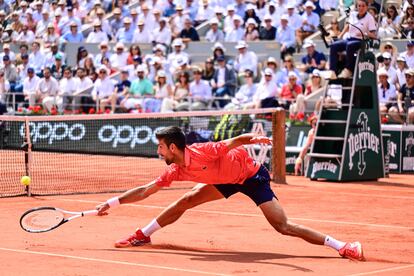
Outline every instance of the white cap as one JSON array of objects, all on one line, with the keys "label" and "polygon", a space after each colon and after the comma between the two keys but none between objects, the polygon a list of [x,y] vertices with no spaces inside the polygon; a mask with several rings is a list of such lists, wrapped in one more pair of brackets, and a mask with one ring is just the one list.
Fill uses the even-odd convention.
[{"label": "white cap", "polygon": [[295,77],[297,80],[297,76],[296,73],[295,73],[292,71],[291,70],[288,74],[288,78]]},{"label": "white cap", "polygon": [[397,61],[401,61],[406,62],[406,58],[402,55],[399,55],[396,60]]},{"label": "white cap", "polygon": [[238,41],[237,45],[234,47],[237,49],[248,48],[248,46],[246,42],[242,40],[240,41]]},{"label": "white cap", "polygon": [[217,41],[211,49],[213,52],[215,49],[219,49],[218,48],[223,50],[224,53],[226,50],[226,49],[223,45],[222,43],[218,42]]},{"label": "white cap", "polygon": [[224,12],[222,7],[218,6],[217,5],[214,9],[214,13],[217,14],[218,13],[219,14],[223,14]]},{"label": "white cap", "polygon": [[386,69],[382,67],[383,68],[378,69],[377,72],[377,76],[384,76],[382,75],[388,76],[388,73]]},{"label": "white cap", "polygon": [[187,58],[184,56],[180,57],[176,60],[176,62],[177,66],[181,66],[180,67],[186,64],[188,64],[188,58]]},{"label": "white cap", "polygon": [[315,9],[316,8],[312,1],[307,1],[304,5],[304,7],[308,8],[306,7],[312,7],[310,8]]},{"label": "white cap", "polygon": [[271,15],[270,14],[266,14],[263,19],[264,21],[269,20],[273,21],[271,20],[273,20]]},{"label": "white cap", "polygon": [[122,42],[118,42],[117,44],[116,42],[115,49],[122,48],[124,49],[125,47],[123,43]]},{"label": "white cap", "polygon": [[246,11],[249,10],[255,10],[255,6],[252,4],[248,4],[246,7]]},{"label": "white cap", "polygon": [[250,18],[246,21],[246,25],[252,24],[257,27],[257,22],[254,20],[256,19]]},{"label": "white cap", "polygon": [[227,10],[228,11],[235,11],[235,6],[231,4],[232,5],[228,5]]},{"label": "white cap", "polygon": [[321,77],[321,73],[320,70],[316,69],[315,68],[312,72],[312,75],[315,76]]},{"label": "white cap", "polygon": [[243,22],[243,18],[240,16],[236,14],[236,15],[233,16],[233,21],[238,20],[238,21]]},{"label": "white cap", "polygon": [[274,57],[270,57],[267,59],[267,63],[273,63],[277,64],[277,62],[275,58]]},{"label": "white cap", "polygon": [[182,39],[178,38],[174,40],[172,44],[173,47],[177,46],[181,46],[182,48],[183,44]]},{"label": "white cap", "polygon": [[304,43],[303,48],[305,49],[311,46],[315,46],[315,43],[311,40],[305,40]]},{"label": "white cap", "polygon": [[288,2],[286,6],[287,9],[292,9],[293,8],[294,9],[295,8],[295,4],[291,2]]},{"label": "white cap", "polygon": [[273,72],[272,69],[268,68],[267,67],[264,71],[265,76],[266,75],[270,75],[273,76]]},{"label": "white cap", "polygon": [[164,77],[165,79],[166,76],[166,72],[163,70],[159,70],[157,73],[157,77]]},{"label": "white cap", "polygon": [[289,15],[288,14],[284,14],[281,16],[281,20],[284,20],[289,21]]},{"label": "white cap", "polygon": [[388,52],[384,52],[383,54],[382,52],[382,57],[386,59],[391,59],[392,57],[390,53]]},{"label": "white cap", "polygon": [[215,24],[219,24],[219,22],[217,18],[215,17],[210,20],[210,25]]},{"label": "white cap", "polygon": [[142,65],[138,65],[136,70],[137,74],[139,72],[145,72],[145,67],[141,64]]}]

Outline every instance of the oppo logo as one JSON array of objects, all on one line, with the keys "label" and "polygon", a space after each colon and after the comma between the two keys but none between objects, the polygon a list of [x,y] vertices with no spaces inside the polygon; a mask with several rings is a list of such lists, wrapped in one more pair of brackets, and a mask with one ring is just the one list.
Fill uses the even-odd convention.
[{"label": "oppo logo", "polygon": [[[34,122],[30,122],[29,125],[31,140],[32,144],[42,140],[47,140],[48,144],[53,144],[54,141],[61,141],[67,139],[73,141],[79,141],[85,136],[86,130],[84,125],[78,123],[70,125],[66,123],[60,122],[56,123],[46,122],[40,122],[36,123]],[[25,128],[23,123],[20,129],[20,133],[21,137],[25,137]]]},{"label": "oppo logo", "polygon": [[118,126],[110,125],[105,125],[100,128],[98,133],[98,137],[99,141],[106,143],[112,143],[112,147],[115,148],[121,144],[130,144],[131,149],[135,148],[136,145],[145,144],[151,141],[155,144],[157,144],[155,133],[159,130],[165,127],[158,127],[153,130],[147,126],[138,126],[122,125]]}]

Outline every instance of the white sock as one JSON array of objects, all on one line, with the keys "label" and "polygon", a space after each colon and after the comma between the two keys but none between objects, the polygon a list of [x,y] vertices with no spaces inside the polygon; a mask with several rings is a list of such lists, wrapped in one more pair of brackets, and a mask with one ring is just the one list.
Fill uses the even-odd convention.
[{"label": "white sock", "polygon": [[343,247],[344,247],[346,243],[341,241],[339,241],[329,236],[326,236],[324,243],[324,245],[325,245],[337,250],[338,251]]},{"label": "white sock", "polygon": [[143,234],[147,237],[151,236],[153,233],[162,228],[158,223],[156,219],[153,219],[148,225],[141,229]]}]

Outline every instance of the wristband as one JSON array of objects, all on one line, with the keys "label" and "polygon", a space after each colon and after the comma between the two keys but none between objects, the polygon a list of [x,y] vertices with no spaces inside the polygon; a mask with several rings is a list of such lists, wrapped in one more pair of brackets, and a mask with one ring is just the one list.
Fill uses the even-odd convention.
[{"label": "wristband", "polygon": [[120,205],[120,202],[118,197],[115,197],[108,199],[106,203],[112,208],[112,207],[116,207],[116,206]]}]

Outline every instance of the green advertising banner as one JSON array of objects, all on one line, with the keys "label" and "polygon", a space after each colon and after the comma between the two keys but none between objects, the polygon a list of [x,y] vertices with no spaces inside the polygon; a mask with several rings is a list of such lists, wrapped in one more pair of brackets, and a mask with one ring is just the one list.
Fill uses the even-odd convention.
[{"label": "green advertising banner", "polygon": [[405,126],[403,129],[401,143],[401,159],[402,161],[401,170],[404,174],[405,172],[410,173],[414,172],[414,126]]},{"label": "green advertising banner", "polygon": [[389,144],[388,143],[389,157],[389,171],[392,173],[400,173],[401,171],[401,145],[402,125],[383,125],[382,128],[383,133],[388,134],[390,135]]}]

